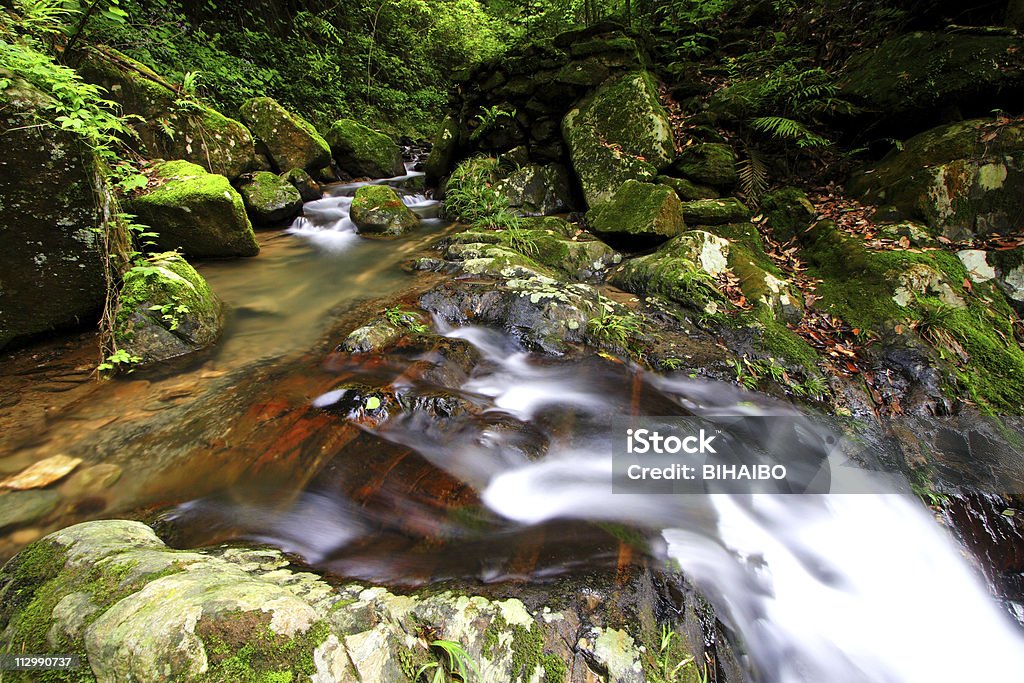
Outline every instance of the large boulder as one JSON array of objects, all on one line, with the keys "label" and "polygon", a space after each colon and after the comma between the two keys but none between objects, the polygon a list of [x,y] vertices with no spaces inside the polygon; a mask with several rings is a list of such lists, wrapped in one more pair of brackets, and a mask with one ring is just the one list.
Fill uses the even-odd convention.
[{"label": "large boulder", "polygon": [[595,232],[600,234],[659,239],[663,240],[679,234],[685,229],[683,206],[673,189],[664,185],[656,185],[628,179],[606,202],[590,210],[586,215],[587,224]]},{"label": "large boulder", "polygon": [[394,177],[404,175],[405,171],[400,148],[390,137],[351,119],[342,119],[335,122],[326,135],[332,153],[340,169],[355,177],[369,177],[373,178]]},{"label": "large boulder", "polygon": [[423,169],[426,176],[426,182],[430,185],[435,185],[452,170],[459,144],[460,136],[458,121],[449,115],[442,121],[434,138],[430,153]]},{"label": "large boulder", "polygon": [[223,318],[221,302],[198,273],[176,252],[152,255],[146,263],[134,267],[125,274],[114,329],[116,345],[128,355],[131,364],[147,365],[186,355],[210,346],[220,336]]},{"label": "large boulder", "polygon": [[241,197],[224,176],[208,173],[201,167],[186,161],[157,162],[149,176],[159,184],[146,188],[143,192],[124,201],[124,208],[140,222],[158,235],[153,239],[156,249],[164,251],[177,250],[192,258],[254,256],[260,251]]},{"label": "large boulder", "polygon": [[247,101],[240,107],[240,115],[253,134],[264,144],[278,170],[283,173],[295,169],[314,171],[330,164],[331,152],[329,145],[310,123],[298,115],[287,110],[274,99],[267,97],[258,97]]},{"label": "large boulder", "polygon": [[657,295],[696,309],[717,313],[725,303],[715,284],[715,279],[729,271],[730,241],[703,231],[686,231],[661,246],[655,253],[626,261],[623,266],[613,277],[612,284],[627,291],[645,296]]},{"label": "large boulder", "polygon": [[562,123],[562,132],[569,149],[574,169],[582,187],[588,206],[593,207],[609,199],[626,180],[650,180],[656,177],[658,171],[669,166],[675,158],[673,130],[666,112],[659,102],[657,86],[648,72],[632,72],[606,83],[566,114]]},{"label": "large boulder", "polygon": [[323,192],[319,184],[305,171],[299,168],[295,168],[281,175],[282,179],[289,183],[298,191],[303,202],[315,201],[323,198]]},{"label": "large boulder", "polygon": [[302,209],[302,197],[298,189],[286,180],[270,172],[263,171],[254,173],[239,189],[245,206],[255,224],[261,226],[271,226],[283,224],[298,215]]},{"label": "large boulder", "polygon": [[419,225],[419,219],[401,199],[393,189],[384,185],[368,185],[358,189],[351,205],[351,219],[360,233],[384,236],[401,236]]},{"label": "large boulder", "polygon": [[729,197],[722,199],[707,199],[683,202],[683,215],[685,222],[689,225],[706,225],[710,226],[741,222],[751,217],[751,211],[738,199]]},{"label": "large boulder", "polygon": [[103,192],[102,179],[94,174],[96,159],[70,132],[26,126],[24,122],[50,116],[51,101],[45,94],[10,74],[0,73],[10,84],[0,91],[0,125],[6,131],[0,138],[0,204],[5,218],[0,225],[0,349],[13,340],[94,319],[103,305],[106,290],[101,245],[101,227],[94,197],[97,190]]},{"label": "large boulder", "polygon": [[520,215],[529,216],[549,215],[568,212],[573,204],[568,173],[564,167],[558,164],[541,165],[537,164],[526,164],[505,177],[495,184],[495,190],[507,199],[509,207]]},{"label": "large boulder", "polygon": [[876,165],[853,176],[849,184],[850,192],[872,203],[894,206],[907,218],[921,220],[953,240],[1017,229],[1024,220],[1024,123],[991,119],[976,119],[938,127],[907,140],[902,150],[891,154]]},{"label": "large boulder", "polygon": [[736,155],[732,147],[723,143],[700,143],[684,148],[674,166],[675,170],[684,177],[697,183],[718,188],[730,188],[738,182],[738,172],[736,166]]},{"label": "large boulder", "polygon": [[239,122],[224,116],[211,108],[183,95],[150,68],[109,47],[95,46],[83,50],[77,69],[84,79],[104,87],[113,99],[120,103],[125,114],[140,116],[144,120],[133,125],[138,135],[139,152],[149,158],[182,159],[204,166],[211,172],[221,174],[233,180],[244,173],[260,167],[253,139],[248,129]]}]

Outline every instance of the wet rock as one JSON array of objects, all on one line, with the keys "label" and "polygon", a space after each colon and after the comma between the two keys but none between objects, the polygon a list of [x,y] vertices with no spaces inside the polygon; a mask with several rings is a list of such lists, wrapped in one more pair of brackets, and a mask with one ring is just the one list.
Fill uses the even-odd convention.
[{"label": "wet rock", "polygon": [[108,91],[110,97],[122,105],[124,113],[140,116],[144,121],[132,125],[139,135],[139,150],[146,158],[182,159],[204,166],[208,170],[235,180],[244,173],[259,168],[253,138],[245,126],[190,98],[182,105],[182,97],[176,89],[151,69],[116,50],[103,46],[92,46],[83,50],[77,70],[85,80],[100,85]]},{"label": "wet rock", "polygon": [[419,219],[402,201],[393,189],[384,185],[369,185],[358,188],[351,206],[351,218],[360,233],[383,236],[400,236],[419,226]]},{"label": "wet rock", "polygon": [[695,182],[717,188],[727,189],[733,187],[738,181],[738,173],[736,167],[736,156],[734,150],[729,145],[721,143],[703,143],[687,147],[682,151],[673,167],[676,172],[688,179]]},{"label": "wet rock", "polygon": [[687,225],[697,226],[702,225],[712,226],[739,222],[751,218],[751,211],[737,199],[733,198],[724,199],[708,199],[684,202],[682,206],[683,217]]},{"label": "wet rock", "polygon": [[150,175],[158,184],[145,189],[142,193],[125,200],[125,209],[136,217],[136,221],[158,234],[153,240],[157,250],[179,250],[191,258],[254,256],[260,251],[241,196],[222,175],[208,173],[201,167],[186,161],[159,162],[153,166]]},{"label": "wet rock", "polygon": [[311,171],[329,165],[331,158],[331,148],[310,123],[296,114],[287,110],[274,99],[267,97],[249,99],[240,107],[240,115],[250,130],[265,146],[278,170],[283,173],[296,169]]},{"label": "wet rock", "polygon": [[15,339],[25,338],[57,328],[78,325],[96,319],[104,301],[106,288],[100,242],[102,229],[94,197],[107,191],[98,175],[94,175],[96,159],[72,134],[59,130],[25,127],[25,121],[37,117],[52,120],[51,99],[28,83],[5,72],[0,74],[11,82],[0,94],[0,123],[6,131],[0,138],[0,207],[5,218],[0,237],[0,349]]},{"label": "wet rock", "polygon": [[587,223],[595,233],[601,234],[633,236],[651,238],[670,238],[685,230],[682,204],[672,189],[666,186],[627,180],[610,198],[610,200],[588,212],[586,217]]},{"label": "wet rock", "polygon": [[134,268],[125,274],[120,296],[120,304],[115,323],[115,339],[119,348],[123,350],[138,364],[151,364],[188,354],[204,348],[214,343],[220,335],[223,319],[221,302],[198,273],[178,254],[171,252],[151,256],[145,265]]},{"label": "wet rock", "polygon": [[454,165],[459,144],[459,128],[457,120],[451,116],[447,116],[442,122],[434,139],[430,153],[423,170],[428,184],[435,185],[450,172]]},{"label": "wet rock", "polygon": [[671,187],[682,202],[706,199],[716,199],[720,197],[720,194],[712,188],[698,185],[686,179],[675,178],[663,175],[659,175],[655,182]]},{"label": "wet rock", "polygon": [[366,177],[375,178],[392,177],[404,175],[405,171],[399,146],[387,135],[373,130],[351,119],[341,119],[333,124],[326,137],[339,168],[354,177]]},{"label": "wet rock", "polygon": [[558,164],[541,165],[535,164],[527,164],[517,169],[499,181],[494,189],[508,200],[509,206],[519,215],[527,216],[548,215],[568,212],[572,205],[571,193],[568,173],[564,167]]},{"label": "wet rock", "polygon": [[28,524],[40,519],[54,510],[61,499],[60,493],[50,490],[30,490],[26,491],[17,491],[0,495],[0,529]]},{"label": "wet rock", "polygon": [[762,198],[761,207],[764,216],[767,223],[772,229],[776,238],[782,242],[787,242],[806,230],[815,220],[817,213],[813,205],[803,191],[794,187],[786,187],[769,193]]},{"label": "wet rock", "polygon": [[574,169],[579,180],[588,206],[594,207],[610,199],[617,189],[627,180],[652,180],[658,171],[670,165],[675,156],[672,128],[665,111],[658,100],[657,87],[651,75],[646,72],[635,72],[620,77],[600,87],[566,115],[562,123],[562,132],[569,149]]},{"label": "wet rock", "polygon": [[299,191],[289,182],[270,172],[262,171],[253,174],[240,186],[239,191],[244,201],[245,207],[251,217],[254,224],[261,226],[271,226],[283,224],[298,215],[302,209],[302,198]]},{"label": "wet rock", "polygon": [[315,201],[319,199],[323,198],[323,192],[317,182],[305,171],[301,169],[295,168],[283,174],[282,178],[298,190],[301,198],[303,202]]},{"label": "wet rock", "polygon": [[0,488],[20,490],[46,487],[64,478],[73,471],[81,463],[81,459],[63,455],[56,455],[37,462],[15,475],[8,478],[0,483]]}]

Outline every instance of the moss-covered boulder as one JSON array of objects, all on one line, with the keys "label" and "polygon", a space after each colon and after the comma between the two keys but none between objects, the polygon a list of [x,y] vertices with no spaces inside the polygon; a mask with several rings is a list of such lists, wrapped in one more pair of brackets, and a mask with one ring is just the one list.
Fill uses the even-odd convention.
[{"label": "moss-covered boulder", "polygon": [[682,205],[672,188],[628,179],[608,201],[590,210],[586,216],[587,225],[596,233],[601,234],[660,239],[671,238],[686,229]]},{"label": "moss-covered boulder", "polygon": [[146,365],[182,356],[208,347],[218,339],[222,328],[222,304],[201,276],[177,253],[169,252],[151,256],[144,264],[136,266],[125,274],[120,294],[114,329],[114,336],[117,347],[127,353],[133,364]]},{"label": "moss-covered boulder", "polygon": [[392,188],[384,185],[368,185],[358,189],[351,205],[351,218],[360,233],[373,235],[395,237],[403,235],[419,225],[419,218],[407,206]]},{"label": "moss-covered boulder", "polygon": [[689,225],[697,226],[702,225],[712,226],[739,222],[751,218],[751,212],[742,202],[734,198],[725,198],[723,199],[708,199],[683,202],[682,209],[685,222]]},{"label": "moss-covered boulder", "polygon": [[297,189],[303,202],[315,201],[323,198],[323,192],[318,183],[305,171],[299,168],[295,168],[281,175],[281,177],[287,182]]},{"label": "moss-covered boulder", "polygon": [[261,171],[253,174],[240,185],[239,189],[246,208],[255,226],[272,226],[284,224],[299,214],[302,209],[302,198],[299,190],[286,180],[271,172]]},{"label": "moss-covered boulder", "polygon": [[588,206],[594,207],[609,199],[626,180],[652,180],[658,171],[669,166],[675,157],[674,139],[671,125],[666,112],[659,102],[657,86],[648,72],[632,72],[601,86],[566,115],[562,122],[562,133],[569,150],[574,170],[579,180]]},{"label": "moss-covered boulder", "polygon": [[180,94],[178,90],[146,66],[109,47],[96,46],[84,49],[77,67],[83,78],[107,89],[110,97],[121,104],[125,113],[140,116],[144,121],[132,124],[139,136],[139,152],[148,158],[183,159],[203,166],[211,172],[220,174],[234,180],[244,173],[260,167],[252,136],[244,125],[219,113],[208,106]]},{"label": "moss-covered boulder", "polygon": [[564,167],[559,164],[540,165],[536,164],[526,164],[503,178],[495,185],[495,190],[507,198],[509,206],[518,214],[524,216],[548,215],[568,212],[573,204],[568,173]]},{"label": "moss-covered boulder", "polygon": [[633,293],[645,296],[660,296],[692,308],[710,313],[717,313],[725,307],[725,300],[715,284],[717,278],[729,270],[730,244],[728,240],[703,231],[686,231],[662,245],[654,254],[628,260],[613,276],[612,283],[616,286]]},{"label": "moss-covered boulder", "polygon": [[693,201],[705,199],[717,199],[722,195],[716,190],[706,186],[701,186],[689,180],[662,175],[656,177],[656,182],[673,188],[681,201]]},{"label": "moss-covered boulder", "polygon": [[959,106],[974,111],[979,104],[989,109],[999,105],[998,97],[1015,97],[1014,92],[1024,85],[1024,40],[1017,36],[977,35],[949,33],[916,32],[887,40],[875,47],[854,55],[847,63],[841,92],[842,96],[893,121],[912,113],[931,113],[944,107]]},{"label": "moss-covered boulder", "polygon": [[1024,221],[1024,124],[993,119],[977,119],[938,127],[908,140],[901,151],[894,152],[877,164],[853,176],[849,184],[852,193],[874,203],[890,205],[899,210],[905,218],[920,219],[952,240],[1017,229]]},{"label": "moss-covered boulder", "polygon": [[373,178],[394,177],[404,175],[405,171],[400,149],[396,143],[388,136],[351,119],[342,119],[335,122],[325,136],[339,168],[353,177],[368,177]]},{"label": "moss-covered boulder", "polygon": [[146,188],[143,192],[124,200],[125,209],[140,222],[158,235],[153,239],[156,249],[167,251],[177,250],[192,258],[254,256],[260,251],[241,197],[224,176],[208,173],[201,167],[186,161],[159,162],[151,168],[150,177],[158,183]]},{"label": "moss-covered boulder", "polygon": [[991,252],[987,255],[986,262],[994,268],[997,282],[1004,292],[1015,309],[1020,313],[1024,313],[1024,247],[1019,247],[1015,249]]},{"label": "moss-covered boulder", "polygon": [[734,186],[738,181],[735,152],[731,146],[723,143],[700,143],[683,148],[673,168],[677,173],[694,182],[718,188],[728,189]]},{"label": "moss-covered boulder", "polygon": [[274,99],[267,97],[258,97],[246,101],[239,110],[242,119],[259,141],[263,143],[277,169],[283,173],[293,169],[316,170],[328,165],[331,159],[331,151],[329,145],[310,123],[298,115],[287,110]]},{"label": "moss-covered boulder", "polygon": [[95,319],[103,304],[106,292],[101,244],[101,225],[94,197],[97,191],[105,193],[101,178],[94,175],[96,158],[69,133],[57,130],[46,130],[29,125],[34,119],[52,117],[50,98],[17,77],[0,72],[10,83],[0,91],[0,126],[5,132],[0,137],[0,209],[4,217],[0,229],[0,349],[13,340]]},{"label": "moss-covered boulder", "polygon": [[430,153],[423,169],[426,176],[427,185],[435,185],[450,172],[454,164],[460,141],[460,132],[458,122],[454,117],[448,116],[442,121],[434,138]]},{"label": "moss-covered boulder", "polygon": [[817,213],[813,205],[803,191],[794,187],[786,187],[774,191],[762,197],[761,208],[766,222],[773,231],[776,238],[782,242],[787,242],[803,232],[814,222]]}]

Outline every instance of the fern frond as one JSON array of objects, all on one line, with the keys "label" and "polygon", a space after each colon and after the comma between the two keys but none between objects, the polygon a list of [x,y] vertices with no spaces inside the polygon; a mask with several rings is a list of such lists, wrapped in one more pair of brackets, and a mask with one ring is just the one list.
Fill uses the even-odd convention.
[{"label": "fern frond", "polygon": [[749,124],[754,129],[768,134],[778,139],[790,139],[795,141],[797,146],[801,148],[826,147],[831,144],[828,139],[815,133],[799,122],[788,118],[776,116],[754,118]]},{"label": "fern frond", "polygon": [[741,189],[744,194],[753,204],[758,205],[768,188],[769,174],[765,163],[759,151],[745,144],[746,157],[738,163],[738,171]]}]

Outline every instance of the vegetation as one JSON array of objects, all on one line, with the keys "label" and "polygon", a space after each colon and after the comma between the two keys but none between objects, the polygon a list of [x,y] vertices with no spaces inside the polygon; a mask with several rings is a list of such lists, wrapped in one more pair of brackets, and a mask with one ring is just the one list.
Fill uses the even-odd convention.
[{"label": "vegetation", "polygon": [[429,681],[429,683],[447,683],[451,681],[461,681],[467,683],[471,680],[470,671],[479,677],[480,673],[479,669],[461,644],[446,640],[436,640],[430,643],[430,648],[440,654],[440,659],[423,665],[416,673],[415,679]]}]

